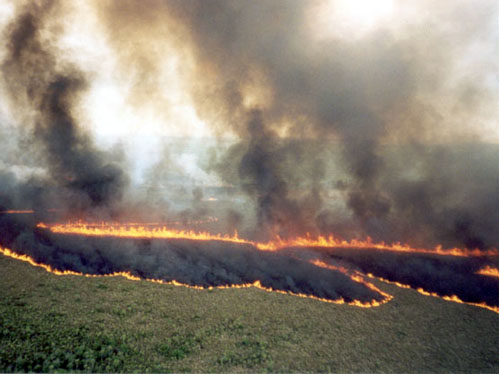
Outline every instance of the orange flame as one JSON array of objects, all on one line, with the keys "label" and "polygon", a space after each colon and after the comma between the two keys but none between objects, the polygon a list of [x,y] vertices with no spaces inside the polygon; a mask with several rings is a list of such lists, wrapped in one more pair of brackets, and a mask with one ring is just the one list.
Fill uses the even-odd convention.
[{"label": "orange flame", "polygon": [[287,239],[277,237],[273,240],[265,243],[248,240],[239,237],[237,232],[233,235],[213,234],[205,231],[181,230],[172,229],[165,226],[151,227],[140,225],[132,227],[126,224],[118,223],[109,223],[91,224],[79,221],[75,223],[57,224],[49,224],[39,223],[37,227],[49,230],[54,233],[61,234],[73,234],[89,236],[108,236],[132,238],[142,238],[205,240],[212,240],[242,244],[250,244],[261,250],[277,250],[288,247],[316,247],[329,248],[372,249],[398,252],[443,255],[466,257],[475,256],[494,256],[499,255],[499,251],[495,248],[483,251],[477,249],[471,250],[458,248],[444,249],[439,245],[433,249],[415,248],[408,245],[399,243],[389,244],[382,242],[375,243],[369,237],[364,241],[354,239],[350,241],[338,239],[331,235],[327,237],[321,236],[314,238],[309,236]]},{"label": "orange flame", "polygon": [[488,265],[483,268],[477,271],[476,274],[484,275],[488,276],[497,277],[499,278],[499,270],[498,268],[494,268]]},{"label": "orange flame", "polygon": [[363,303],[366,307],[370,307],[377,306],[384,304],[392,300],[393,296],[383,291],[378,288],[373,284],[366,281],[360,273],[350,274],[349,270],[345,268],[332,265],[324,262],[318,259],[310,261],[313,265],[324,268],[338,271],[348,276],[355,282],[360,283],[377,293],[383,295],[383,300],[379,301],[374,300],[370,302]]},{"label": "orange flame", "polygon": [[387,279],[380,277],[374,275],[370,273],[366,274],[370,278],[376,279],[385,283],[395,285],[401,288],[410,289],[414,290],[423,295],[438,298],[449,301],[461,304],[465,304],[487,309],[499,314],[499,307],[487,305],[485,302],[478,303],[466,302],[461,299],[455,295],[447,295],[441,296],[434,292],[427,291],[422,288],[414,288],[409,285],[400,283],[400,282],[391,281]]},{"label": "orange flame", "polygon": [[108,236],[130,238],[135,238],[150,239],[154,238],[161,239],[171,239],[212,240],[230,242],[240,244],[250,244],[255,245],[256,243],[245,239],[239,238],[237,233],[231,236],[229,235],[213,234],[206,232],[196,232],[192,230],[182,230],[170,229],[164,226],[155,227],[137,226],[129,226],[125,224],[112,224],[108,223],[92,224],[79,222],[75,223],[47,225],[43,223],[39,223],[37,227],[50,230],[51,232],[59,234],[72,234],[88,236]]},{"label": "orange flame", "polygon": [[0,211],[0,214],[33,214],[34,212],[34,210],[7,210],[3,211]]},{"label": "orange flame", "polygon": [[218,199],[214,197],[210,197],[202,199],[202,201],[209,202],[219,201],[218,200]]},{"label": "orange flame", "polygon": [[[194,286],[179,282],[175,280],[169,281],[158,279],[141,278],[129,272],[125,271],[108,274],[88,274],[67,270],[62,271],[54,268],[49,265],[37,262],[31,257],[27,255],[17,253],[7,248],[0,247],[0,253],[7,257],[26,262],[34,266],[43,268],[46,271],[58,276],[69,275],[81,276],[91,278],[100,278],[121,276],[129,280],[136,281],[144,280],[150,282],[166,285],[181,286],[198,290],[226,289],[235,288],[240,289],[253,287],[268,292],[272,292],[316,300],[328,303],[343,304],[364,308],[376,307],[386,303],[393,299],[393,296],[382,291],[371,283],[365,281],[362,274],[356,271],[354,275],[349,275],[353,281],[361,283],[376,292],[380,293],[385,298],[380,301],[362,302],[358,300],[347,302],[342,298],[332,300],[302,293],[296,293],[288,291],[278,290],[263,286],[258,280],[253,283],[234,285],[211,286],[207,287],[199,286]],[[430,296],[453,302],[485,308],[499,314],[499,307],[490,306],[485,303],[477,303],[465,302],[455,295],[446,296],[441,296],[436,293],[429,292],[421,288],[414,288],[409,285],[396,282],[368,273],[367,277],[371,278],[406,289],[412,289],[426,296]],[[325,263],[319,260],[315,260],[310,262],[317,266],[339,271],[348,275],[349,271],[345,268],[339,267]]]},{"label": "orange flame", "polygon": [[270,288],[263,286],[259,280],[252,283],[202,287],[204,286],[194,286],[176,281],[177,280],[167,281],[159,279],[141,278],[129,272],[125,271],[108,274],[88,274],[67,270],[62,271],[54,268],[49,265],[37,262],[31,257],[27,255],[17,253],[7,248],[0,247],[0,252],[5,256],[22,261],[26,262],[34,266],[39,267],[55,275],[62,276],[69,275],[82,276],[90,278],[100,278],[121,276],[129,280],[136,281],[144,280],[150,282],[165,285],[181,286],[198,290],[229,289],[240,289],[253,287],[267,292],[271,292],[316,300],[327,303],[344,304],[364,308],[374,307],[383,304],[378,302],[366,303],[356,300],[347,303],[343,298],[332,300],[302,293],[298,293]]},{"label": "orange flame", "polygon": [[[185,220],[148,222],[124,222],[100,223],[84,223],[80,221],[70,225],[82,224],[89,228],[102,227],[105,225],[115,227],[120,227],[124,228],[135,226],[144,227],[153,226],[151,227],[163,228],[169,225],[199,225],[218,222],[218,218],[212,216],[208,216],[204,219],[190,220]],[[43,228],[47,228],[50,226],[41,223],[37,226]],[[153,230],[152,228],[147,230]]]}]

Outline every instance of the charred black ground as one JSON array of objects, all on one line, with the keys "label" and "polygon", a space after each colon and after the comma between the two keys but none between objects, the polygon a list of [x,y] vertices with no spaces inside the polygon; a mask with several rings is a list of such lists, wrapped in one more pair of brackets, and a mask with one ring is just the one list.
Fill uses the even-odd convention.
[{"label": "charred black ground", "polygon": [[[355,250],[338,248],[333,250],[324,248],[316,250],[325,261],[344,261],[351,268],[360,270],[364,274],[372,274],[390,281],[408,285],[414,289],[421,288],[427,292],[432,292],[442,296],[450,296],[455,295],[465,302],[478,303],[483,302],[491,306],[499,306],[499,278],[476,274],[481,268],[488,265],[497,267],[499,263],[498,259],[494,257],[460,257],[424,254],[390,252],[373,249],[363,249]],[[300,249],[288,250],[299,258],[303,255]]]},{"label": "charred black ground", "polygon": [[128,271],[143,278],[170,281],[174,280],[189,285],[202,287],[240,285],[261,281],[262,286],[273,289],[314,296],[330,300],[337,300],[341,298],[348,302],[355,300],[366,302],[383,300],[383,296],[352,280],[347,276],[341,273],[319,268],[307,262],[283,253],[265,252],[248,245],[237,245],[220,242],[199,242],[187,240],[137,240],[117,238],[92,238],[75,235],[54,235],[42,230],[27,229],[26,220],[16,220],[2,221],[0,215],[0,226],[2,231],[11,233],[11,237],[5,236],[1,239],[0,244],[13,248],[16,252],[29,255],[37,262],[47,264],[59,270],[70,270],[88,274],[109,274],[115,272]]},{"label": "charred black ground", "polygon": [[11,234],[2,236],[0,244],[13,249],[20,254],[27,254],[37,262],[50,265],[57,270],[70,270],[87,274],[108,274],[125,271],[146,279],[174,280],[188,285],[201,287],[240,285],[260,281],[264,287],[332,300],[343,299],[348,302],[355,300],[363,302],[383,301],[384,297],[340,272],[315,266],[309,262],[316,259],[348,270],[352,273],[357,270],[364,274],[370,274],[444,296],[456,295],[465,302],[478,303],[484,302],[490,306],[499,306],[499,279],[475,273],[486,265],[498,266],[493,257],[460,257],[420,254],[394,253],[367,248],[363,249],[290,248],[273,252],[261,251],[249,245],[240,245],[215,241],[136,239],[53,234],[44,229],[32,229],[32,217],[5,220],[6,215],[0,215],[0,230]]}]

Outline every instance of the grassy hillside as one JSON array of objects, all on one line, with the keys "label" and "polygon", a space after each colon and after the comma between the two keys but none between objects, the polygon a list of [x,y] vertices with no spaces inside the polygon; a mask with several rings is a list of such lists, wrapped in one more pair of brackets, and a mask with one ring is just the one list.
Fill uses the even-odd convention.
[{"label": "grassy hillside", "polygon": [[443,301],[389,285],[380,284],[380,288],[396,296],[393,301],[378,308],[362,309],[260,291],[255,289],[202,291],[117,278],[93,279],[74,276],[56,276],[22,262],[0,256],[0,371],[135,371],[146,372],[191,371],[230,372],[281,371],[444,372],[499,372],[499,315],[483,309]]}]

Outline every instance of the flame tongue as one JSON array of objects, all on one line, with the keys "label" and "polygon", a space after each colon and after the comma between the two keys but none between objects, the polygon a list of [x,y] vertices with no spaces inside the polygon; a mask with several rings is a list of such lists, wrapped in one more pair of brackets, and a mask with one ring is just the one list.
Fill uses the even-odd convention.
[{"label": "flame tongue", "polygon": [[192,230],[179,230],[167,228],[166,226],[150,227],[134,224],[130,225],[126,224],[111,224],[107,223],[93,224],[78,222],[79,223],[59,224],[48,225],[40,222],[37,226],[39,228],[48,229],[52,232],[58,234],[71,234],[87,236],[105,236],[129,238],[133,238],[150,239],[154,238],[159,239],[172,239],[209,240],[214,240],[234,243],[239,244],[249,244],[256,245],[257,243],[247,240],[238,237],[237,233],[231,236],[218,234],[213,234],[206,232],[196,232]]},{"label": "flame tongue", "polygon": [[499,268],[494,268],[489,265],[486,266],[476,272],[476,274],[484,275],[488,276],[495,277],[499,278]]},{"label": "flame tongue", "polygon": [[391,281],[382,277],[376,276],[370,273],[366,274],[370,278],[376,279],[385,283],[394,285],[400,288],[411,289],[415,290],[422,295],[440,298],[444,300],[453,302],[457,303],[470,305],[487,309],[499,314],[499,307],[495,306],[490,306],[483,302],[481,303],[466,302],[461,299],[455,295],[444,295],[442,296],[434,292],[430,292],[425,290],[421,287],[415,288],[409,285],[394,281]]},{"label": "flame tongue", "polygon": [[325,263],[325,262],[317,259],[309,261],[316,266],[324,268],[341,272],[347,275],[355,282],[360,283],[377,293],[383,296],[383,299],[380,301],[374,301],[369,304],[369,306],[378,306],[388,302],[392,300],[393,296],[381,290],[371,283],[366,281],[363,276],[360,272],[356,272],[352,275],[349,270],[343,267],[340,267]]},{"label": "flame tongue", "polygon": [[34,210],[7,210],[3,211],[0,211],[0,214],[33,214],[34,212]]},{"label": "flame tongue", "polygon": [[312,238],[309,236],[290,239],[284,239],[277,237],[273,240],[265,243],[248,240],[239,237],[237,232],[233,235],[212,234],[208,232],[188,230],[178,230],[169,228],[165,226],[150,227],[136,223],[131,224],[111,223],[90,224],[83,222],[76,223],[50,224],[39,223],[37,227],[47,229],[56,234],[70,234],[90,236],[106,236],[132,238],[160,239],[214,240],[242,244],[250,244],[261,250],[276,250],[288,247],[312,247],[366,249],[374,249],[398,252],[443,255],[464,257],[479,256],[495,256],[499,254],[498,250],[494,248],[486,251],[455,248],[444,250],[440,245],[433,249],[417,248],[398,243],[393,244],[379,243],[373,243],[369,237],[366,241],[355,240],[349,241],[337,239],[333,236]]}]

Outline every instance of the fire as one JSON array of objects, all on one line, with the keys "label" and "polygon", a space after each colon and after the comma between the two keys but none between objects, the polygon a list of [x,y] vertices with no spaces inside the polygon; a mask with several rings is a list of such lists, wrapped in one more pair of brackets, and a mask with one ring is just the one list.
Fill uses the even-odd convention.
[{"label": "fire", "polygon": [[[93,224],[78,222],[79,223],[47,225],[43,223],[39,223],[37,227],[50,230],[51,232],[59,234],[71,234],[89,236],[107,236],[131,238],[152,239],[152,238],[163,239],[182,239],[210,241],[214,240],[242,244],[249,244],[256,245],[257,243],[238,237],[237,233],[231,236],[230,235],[212,234],[208,232],[198,232],[191,230],[181,230],[171,229],[164,226],[154,227],[147,227],[142,225],[138,226],[122,224],[111,224],[107,223]],[[259,249],[268,249],[263,247]]]},{"label": "fire", "polygon": [[[372,249],[408,253],[417,253],[452,256],[468,257],[472,256],[499,255],[498,251],[494,248],[487,251],[471,250],[456,248],[444,250],[440,245],[433,249],[416,248],[398,243],[393,244],[375,243],[369,238],[364,241],[357,240],[347,241],[338,239],[332,236],[312,238],[309,235],[286,240],[278,237],[268,242],[257,242],[239,237],[237,232],[233,235],[213,234],[205,231],[183,230],[172,229],[159,222],[143,223],[139,222],[119,223],[89,223],[80,221],[75,223],[37,224],[38,228],[49,230],[56,234],[60,234],[150,239],[183,239],[199,241],[218,241],[251,245],[260,250],[268,250],[273,251],[288,247],[346,248],[357,250],[363,250]],[[384,297],[381,301],[364,302],[357,300],[347,302],[342,298],[335,300],[324,299],[315,296],[273,289],[264,286],[258,281],[246,284],[209,287],[194,286],[174,281],[166,281],[158,279],[144,279],[150,282],[180,286],[196,289],[256,288],[269,292],[276,292],[301,297],[314,299],[329,303],[346,304],[365,308],[379,306],[392,300],[393,296],[381,290],[371,283],[365,280],[365,275],[357,271],[353,273],[345,268],[333,266],[319,260],[310,261],[316,266],[342,272],[354,281],[362,284],[377,293]],[[8,249],[0,248],[4,255],[28,262],[33,265],[41,267],[50,272],[57,275],[78,275],[88,277],[98,277],[121,276],[131,280],[142,280],[129,272],[121,272],[104,275],[84,274],[71,271],[63,271],[53,268],[49,265],[37,263],[31,257],[24,255],[19,255]],[[448,301],[481,307],[499,313],[499,307],[490,306],[484,303],[475,303],[465,302],[455,295],[439,295],[420,288],[414,288],[408,285],[367,274],[367,277],[374,278],[386,283],[393,284],[401,288],[411,288],[424,295],[441,298]],[[488,266],[476,272],[478,274],[499,277],[499,269]],[[212,217],[209,217],[210,222],[214,222]]]},{"label": "fire", "polygon": [[494,256],[499,255],[499,251],[495,248],[484,251],[476,249],[472,250],[459,248],[443,249],[440,245],[433,249],[415,248],[402,243],[387,244],[383,242],[373,242],[369,237],[363,241],[354,239],[350,241],[343,240],[336,238],[332,235],[313,238],[309,235],[290,239],[283,239],[278,237],[268,242],[257,242],[238,237],[237,231],[234,235],[213,234],[205,231],[179,230],[169,228],[165,226],[149,227],[139,224],[108,223],[92,224],[80,221],[75,223],[51,224],[38,223],[37,227],[49,230],[54,233],[93,236],[107,236],[150,239],[154,238],[163,239],[211,240],[252,245],[261,250],[277,250],[288,247],[345,248],[360,250],[365,249],[372,249],[397,252],[442,255],[465,257],[478,256]]},{"label": "fire", "polygon": [[[35,212],[36,211],[31,209],[21,210],[15,210],[12,209],[8,210],[0,211],[0,214],[34,214]],[[45,212],[53,213],[62,211],[61,209],[49,208],[51,209],[46,209]]]},{"label": "fire", "polygon": [[357,272],[351,275],[349,270],[343,267],[338,267],[324,262],[317,259],[310,261],[313,265],[324,268],[341,272],[348,276],[355,282],[360,283],[377,293],[381,294],[384,298],[380,301],[373,301],[369,303],[363,303],[367,307],[378,306],[386,303],[392,300],[393,296],[383,291],[378,288],[373,284],[366,281],[361,273]]},{"label": "fire", "polygon": [[488,276],[497,277],[499,278],[499,270],[498,268],[494,268],[488,265],[483,268],[477,271],[476,274],[484,275]]},{"label": "fire", "polygon": [[129,272],[125,271],[108,274],[88,274],[67,270],[58,270],[49,265],[37,262],[31,257],[27,255],[17,253],[7,248],[0,247],[0,252],[5,256],[29,263],[31,265],[42,268],[48,272],[58,276],[64,276],[68,275],[81,276],[91,278],[95,278],[116,277],[120,276],[133,281],[141,281],[141,280],[164,285],[180,286],[198,290],[229,289],[240,289],[253,287],[267,292],[271,292],[316,300],[327,303],[344,304],[364,308],[374,307],[382,304],[387,301],[381,303],[376,301],[364,303],[358,300],[354,300],[350,302],[346,302],[343,298],[332,300],[302,293],[296,293],[289,291],[285,291],[263,286],[259,280],[252,283],[202,287],[204,286],[195,286],[179,282],[175,280],[169,281],[151,278],[141,278]]},{"label": "fire", "polygon": [[439,245],[433,249],[415,248],[408,245],[399,243],[387,244],[383,242],[374,243],[370,237],[363,241],[354,239],[350,241],[343,240],[336,238],[332,235],[327,237],[323,236],[319,236],[316,238],[312,238],[308,235],[305,237],[301,237],[289,240],[285,240],[277,239],[277,247],[313,247],[336,248],[365,249],[373,249],[399,252],[429,254],[455,256],[463,257],[480,256],[486,255],[491,256],[499,255],[499,251],[495,248],[484,251],[477,249],[471,250],[459,248],[444,249]]},{"label": "fire", "polygon": [[[116,227],[124,227],[122,228],[137,226],[141,226],[148,227],[146,226],[161,228],[167,227],[167,225],[200,225],[219,222],[217,217],[207,216],[206,218],[194,220],[173,220],[169,221],[143,222],[115,222],[103,224],[104,223],[86,223],[78,222],[78,224],[83,224],[88,227],[101,227],[105,225]],[[39,227],[48,228],[48,226],[42,223],[37,226]]]},{"label": "fire", "polygon": [[214,197],[210,197],[202,199],[202,201],[209,202],[219,201],[218,200],[218,199]]},{"label": "fire", "polygon": [[3,211],[0,211],[0,214],[33,214],[34,212],[34,210],[7,210]]},{"label": "fire", "polygon": [[438,298],[449,301],[457,303],[470,305],[487,309],[499,314],[499,307],[487,305],[485,302],[479,303],[466,302],[455,295],[446,295],[442,296],[434,292],[427,291],[420,287],[416,288],[412,287],[409,285],[398,282],[393,281],[380,277],[374,275],[370,273],[366,274],[370,278],[376,279],[385,283],[394,285],[401,288],[408,289],[412,289],[423,295]]},{"label": "fire", "polygon": [[[441,296],[436,293],[427,291],[421,288],[414,288],[409,285],[389,280],[369,273],[365,275],[357,271],[352,274],[348,269],[331,265],[319,260],[315,260],[309,261],[314,265],[332,270],[339,271],[347,275],[354,281],[362,284],[383,296],[381,301],[374,300],[370,302],[364,302],[357,300],[347,302],[342,298],[333,300],[306,294],[280,290],[263,286],[259,280],[252,283],[203,287],[182,283],[175,280],[167,281],[161,279],[147,278],[141,278],[127,271],[115,272],[108,274],[89,274],[67,270],[59,270],[47,264],[37,262],[31,257],[27,255],[17,253],[7,248],[0,247],[0,253],[7,257],[26,262],[33,266],[40,267],[53,274],[59,276],[73,275],[91,278],[122,277],[134,281],[141,281],[141,280],[164,285],[180,286],[198,290],[229,289],[240,289],[253,287],[267,292],[271,292],[316,300],[327,303],[342,304],[364,308],[376,307],[384,304],[392,300],[394,296],[382,291],[373,284],[365,280],[365,276],[374,279],[406,289],[412,289],[425,296],[430,296],[457,303],[470,305],[483,308],[499,313],[499,307],[490,306],[485,303],[479,303],[465,302],[455,295],[447,295]],[[491,268],[494,272],[498,269]]]}]

